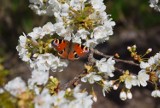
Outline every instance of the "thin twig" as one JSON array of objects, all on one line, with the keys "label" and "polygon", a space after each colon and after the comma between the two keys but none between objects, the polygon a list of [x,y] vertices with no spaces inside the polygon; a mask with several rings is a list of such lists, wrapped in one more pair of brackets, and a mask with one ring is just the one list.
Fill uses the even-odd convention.
[{"label": "thin twig", "polygon": [[[124,63],[136,66],[138,66],[140,65],[134,62],[129,60],[125,60],[114,58],[113,58],[115,61]],[[107,58],[114,57],[112,56],[103,54],[103,53],[95,49],[90,49],[91,51],[92,52],[96,54],[104,57]]]},{"label": "thin twig", "polygon": [[75,83],[79,81],[80,81],[80,80],[86,73],[85,69],[82,73],[75,77],[73,77],[75,78],[66,83],[60,86],[60,89],[63,90],[67,89],[69,87],[74,86]]},{"label": "thin twig", "polygon": [[124,73],[124,70],[123,69],[115,68],[115,70],[121,73]]}]

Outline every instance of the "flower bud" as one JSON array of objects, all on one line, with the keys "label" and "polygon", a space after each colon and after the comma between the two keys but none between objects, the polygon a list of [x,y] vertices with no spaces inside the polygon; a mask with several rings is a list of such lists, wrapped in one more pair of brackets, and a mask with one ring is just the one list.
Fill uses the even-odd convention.
[{"label": "flower bud", "polygon": [[128,99],[132,99],[132,93],[129,91],[131,90],[127,91],[127,97]]},{"label": "flower bud", "polygon": [[70,92],[71,92],[71,88],[67,88],[67,91]]},{"label": "flower bud", "polygon": [[129,50],[131,53],[131,47],[129,46],[128,45],[127,50]]},{"label": "flower bud", "polygon": [[126,92],[122,91],[120,93],[120,99],[124,101],[127,99],[127,95]]},{"label": "flower bud", "polygon": [[147,55],[149,53],[152,52],[152,48],[149,48],[146,52]]},{"label": "flower bud", "polygon": [[118,89],[119,85],[115,84],[117,85],[113,85],[113,89],[116,90]]},{"label": "flower bud", "polygon": [[136,45],[133,45],[132,47],[134,52],[135,50],[136,52],[136,47],[137,49]]}]

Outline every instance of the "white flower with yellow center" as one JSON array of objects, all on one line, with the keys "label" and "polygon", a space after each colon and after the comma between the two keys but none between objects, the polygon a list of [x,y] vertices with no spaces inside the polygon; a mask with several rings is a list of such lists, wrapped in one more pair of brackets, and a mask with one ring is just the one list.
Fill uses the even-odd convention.
[{"label": "white flower with yellow center", "polygon": [[87,82],[87,81],[91,84],[92,84],[97,81],[99,81],[103,78],[99,75],[96,75],[96,72],[92,72],[83,77],[81,79],[82,82]]},{"label": "white flower with yellow center", "polygon": [[139,72],[137,78],[138,82],[137,80],[137,83],[139,87],[140,85],[144,87],[147,86],[147,81],[149,81],[149,75],[144,71],[146,70],[142,70],[140,71]]},{"label": "white flower with yellow center", "polygon": [[131,89],[133,87],[131,86],[136,86],[137,84],[137,77],[133,75],[128,75],[125,80],[125,86],[127,89]]},{"label": "white flower with yellow center", "polygon": [[112,86],[113,86],[113,82],[111,81],[103,81],[103,89],[102,90],[103,96],[105,96],[105,92],[109,92]]},{"label": "white flower with yellow center", "polygon": [[102,58],[99,62],[99,60],[96,61],[96,67],[98,68],[99,72],[101,72],[109,76],[109,77],[113,77],[115,75],[113,73],[115,69],[114,64],[115,64],[115,60],[111,59],[113,58],[111,56],[106,62],[106,58]]}]

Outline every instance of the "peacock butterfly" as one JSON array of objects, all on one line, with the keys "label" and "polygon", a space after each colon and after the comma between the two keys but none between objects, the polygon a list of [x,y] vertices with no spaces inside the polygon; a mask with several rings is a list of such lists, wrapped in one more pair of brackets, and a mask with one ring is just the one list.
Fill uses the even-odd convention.
[{"label": "peacock butterfly", "polygon": [[58,55],[62,58],[66,58],[70,60],[75,60],[81,58],[79,57],[84,57],[88,52],[89,54],[89,48],[83,45],[76,43],[71,42],[73,41],[69,41],[61,39],[53,39],[51,43],[54,48],[58,51]]}]

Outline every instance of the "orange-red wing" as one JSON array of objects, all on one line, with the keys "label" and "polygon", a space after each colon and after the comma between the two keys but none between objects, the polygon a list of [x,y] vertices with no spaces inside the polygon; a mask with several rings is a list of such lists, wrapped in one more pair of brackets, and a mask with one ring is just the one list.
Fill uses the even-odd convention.
[{"label": "orange-red wing", "polygon": [[86,55],[89,51],[89,49],[87,47],[80,44],[74,44],[74,50],[78,55],[79,56],[81,57]]},{"label": "orange-red wing", "polygon": [[55,39],[52,41],[52,45],[57,51],[59,56],[63,58],[67,58],[68,56],[68,50],[69,42],[64,40],[59,39]]},{"label": "orange-red wing", "polygon": [[68,59],[71,60],[79,59],[81,57],[85,56],[89,51],[90,50],[86,47],[82,45],[75,43],[73,43],[71,51],[69,52]]}]

